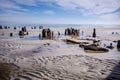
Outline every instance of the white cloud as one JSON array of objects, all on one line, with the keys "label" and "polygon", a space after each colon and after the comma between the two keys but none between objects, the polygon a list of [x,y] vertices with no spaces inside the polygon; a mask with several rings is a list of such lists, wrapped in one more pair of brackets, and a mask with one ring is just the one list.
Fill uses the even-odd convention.
[{"label": "white cloud", "polygon": [[[90,17],[97,18],[93,20],[93,22],[96,21],[98,23],[112,23],[110,22],[115,23],[119,23],[120,21],[120,16],[119,16],[120,14],[116,13],[118,14],[114,13],[120,8],[120,0],[45,0],[43,1],[44,0],[40,0],[44,2],[49,2],[54,3],[59,6],[60,6],[60,8],[64,9],[75,10],[81,13],[83,13],[81,14],[87,17],[92,16]],[[92,21],[87,21],[90,22]],[[54,7],[54,4],[53,5]]]},{"label": "white cloud", "polygon": [[115,11],[120,8],[120,4],[119,6],[120,2],[119,0],[100,0],[96,3],[97,7],[96,5],[92,10],[93,10],[93,13],[97,14],[110,13]]},{"label": "white cloud", "polygon": [[50,10],[47,10],[42,13],[46,14],[54,14],[54,11]]},{"label": "white cloud", "polygon": [[[24,7],[20,5],[35,6],[39,6],[40,3],[44,4],[48,4],[48,5],[50,4],[55,7],[57,7],[56,9],[57,9],[59,8],[67,10],[65,9],[71,10],[71,12],[75,10],[76,12],[80,13],[86,17],[96,18],[96,20],[92,19],[93,20],[89,20],[87,21],[86,19],[86,22],[91,23],[95,21],[98,23],[101,22],[109,22],[109,23],[111,22],[116,23],[114,22],[119,23],[120,21],[120,13],[115,13],[116,10],[120,8],[120,0],[0,0],[0,9],[5,10],[3,11],[7,12],[1,15],[1,14],[0,12],[0,16],[5,15],[3,16],[9,16],[7,15],[8,13],[10,17],[11,16],[15,14],[15,15],[17,14],[21,15],[25,12],[27,15],[26,11],[30,9],[28,9],[25,7]],[[82,21],[73,20],[69,20],[65,18],[61,18],[57,21],[62,22],[62,21],[68,23],[74,22],[72,23],[79,22],[77,23],[81,22],[85,23],[85,21],[83,21],[80,19]],[[55,14],[55,13],[52,9],[50,10],[46,10],[41,13],[48,14]],[[44,20],[44,22],[49,22],[49,18],[48,20]],[[51,22],[55,22],[58,20],[53,20],[55,21],[51,21]],[[33,13],[31,9],[29,16],[32,12]],[[14,20],[16,16],[17,17],[16,15],[14,18]],[[23,11],[23,13],[20,12]],[[24,19],[23,16],[22,18]],[[6,18],[7,21],[7,17]],[[39,23],[39,20],[38,21]]]},{"label": "white cloud", "polygon": [[117,13],[105,14],[100,16],[100,19],[103,20],[104,20],[104,22],[116,23],[120,23],[120,12],[115,12]]},{"label": "white cloud", "polygon": [[3,9],[7,8],[8,9],[20,9],[22,7],[20,7],[14,3],[8,0],[0,0],[0,8]]},{"label": "white cloud", "polygon": [[118,9],[119,7],[120,9],[120,0],[53,0],[56,1],[56,4],[64,8],[73,9],[78,10],[78,11],[83,9],[88,10],[88,12],[92,13],[91,12],[93,13],[91,14],[100,14],[112,12]]},{"label": "white cloud", "polygon": [[[21,7],[17,5],[13,2],[15,2],[19,4],[31,6],[36,6],[40,4],[38,3],[42,3],[40,2],[51,4],[49,3],[54,3],[53,6],[59,5],[57,6],[59,6],[63,9],[69,9],[79,11],[84,13],[82,14],[87,14],[83,11],[86,11],[90,14],[96,15],[101,14],[113,12],[117,10],[119,7],[120,9],[120,0],[0,0],[0,7],[11,8],[19,8]],[[55,4],[57,5],[54,5]]]},{"label": "white cloud", "polygon": [[[9,0],[0,0],[0,8],[1,10],[6,12],[12,10],[10,11],[14,10],[13,11],[15,10],[22,11],[25,12],[23,11],[28,11],[28,9],[25,9],[20,6]],[[18,11],[16,11],[16,12],[17,12]]]}]

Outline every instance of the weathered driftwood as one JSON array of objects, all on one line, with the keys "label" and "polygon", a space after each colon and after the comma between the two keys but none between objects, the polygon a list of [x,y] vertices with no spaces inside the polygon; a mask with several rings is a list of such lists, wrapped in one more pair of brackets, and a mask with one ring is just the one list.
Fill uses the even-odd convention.
[{"label": "weathered driftwood", "polygon": [[14,36],[13,35],[13,33],[10,33],[10,37]]},{"label": "weathered driftwood", "polygon": [[110,46],[106,46],[106,48],[113,49],[114,47],[113,48],[112,43],[110,43]]},{"label": "weathered driftwood", "polygon": [[67,35],[72,36],[70,35],[79,36],[79,31],[81,30],[72,28],[68,28],[66,29],[65,30],[65,37]]},{"label": "weathered driftwood", "polygon": [[26,32],[27,31],[25,26],[23,27],[22,27],[21,31]]},{"label": "weathered driftwood", "polygon": [[117,47],[118,51],[120,51],[120,40],[118,40]]},{"label": "weathered driftwood", "polygon": [[19,34],[20,36],[25,34],[24,33],[23,31],[19,31]]},{"label": "weathered driftwood", "polygon": [[89,45],[84,47],[84,51],[88,53],[104,53],[110,51],[108,49],[104,48],[97,47],[96,45]]},{"label": "weathered driftwood", "polygon": [[7,29],[9,27],[5,26],[4,25],[4,29]]},{"label": "weathered driftwood", "polygon": [[0,29],[3,29],[2,25],[0,25]]},{"label": "weathered driftwood", "polygon": [[16,27],[14,27],[14,30],[16,30]]},{"label": "weathered driftwood", "polygon": [[34,26],[34,29],[36,29],[36,26]]},{"label": "weathered driftwood", "polygon": [[66,42],[68,42],[76,44],[84,43],[85,44],[89,44],[89,41],[88,40],[84,40],[80,39],[82,40],[78,39],[80,40],[74,39],[66,39]]},{"label": "weathered driftwood", "polygon": [[[19,31],[19,34],[18,34],[20,36],[20,38],[23,38],[23,36],[28,35],[28,33],[26,27],[25,26],[21,28],[21,30]],[[22,36],[22,37],[21,36]]]},{"label": "weathered driftwood", "polygon": [[86,45],[84,43],[80,43],[79,46],[80,48],[84,48]]},{"label": "weathered driftwood", "polygon": [[19,32],[19,36],[29,35],[28,34],[28,32],[20,31]]},{"label": "weathered driftwood", "polygon": [[53,39],[54,32],[52,31],[48,28],[49,29],[43,29],[42,32],[42,38],[45,39]]},{"label": "weathered driftwood", "polygon": [[100,46],[100,42],[101,44],[100,40],[93,40],[93,44],[97,46]]},{"label": "weathered driftwood", "polygon": [[95,39],[96,35],[96,29],[94,27],[93,32],[93,36]]},{"label": "weathered driftwood", "polygon": [[106,48],[113,49],[115,47],[111,46],[106,46]]},{"label": "weathered driftwood", "polygon": [[42,29],[43,27],[44,26],[39,26],[39,29]]}]

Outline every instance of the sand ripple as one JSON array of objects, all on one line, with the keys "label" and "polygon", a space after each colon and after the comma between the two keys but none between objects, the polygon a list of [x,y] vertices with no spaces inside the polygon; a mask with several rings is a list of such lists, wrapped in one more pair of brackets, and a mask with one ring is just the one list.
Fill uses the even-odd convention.
[{"label": "sand ripple", "polygon": [[11,52],[9,51],[12,51],[16,49],[20,49],[22,45],[20,44],[19,44],[12,42],[0,41],[0,55],[6,55],[6,54]]},{"label": "sand ripple", "polygon": [[[30,65],[29,68],[24,67],[18,63],[16,64],[15,62],[13,63],[19,66],[19,69],[14,77],[10,77],[12,78],[9,80],[115,80],[113,79],[118,80],[120,79],[120,68],[119,61],[114,60],[110,59],[107,59],[103,60],[86,56],[80,55],[62,55],[64,56],[48,57],[33,58],[29,59],[33,62],[30,63],[35,63]],[[22,59],[21,62],[19,63],[22,63]],[[27,65],[29,65],[28,63]],[[117,68],[116,66],[117,64]]]}]

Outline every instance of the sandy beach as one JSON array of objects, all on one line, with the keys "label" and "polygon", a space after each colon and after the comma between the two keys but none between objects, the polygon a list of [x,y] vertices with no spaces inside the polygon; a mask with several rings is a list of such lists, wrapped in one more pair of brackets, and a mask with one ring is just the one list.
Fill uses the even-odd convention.
[{"label": "sandy beach", "polygon": [[[67,39],[71,39],[71,37],[69,36],[64,36],[65,27],[53,27],[49,28],[54,32],[54,39],[52,40],[45,40],[39,39],[39,34],[42,34],[42,29],[36,28],[37,29],[32,29],[29,27],[27,27],[27,32],[28,30],[29,35],[25,36],[25,38],[19,38],[18,33],[20,29],[18,26],[16,30],[14,30],[12,26],[11,29],[0,29],[0,80],[120,80],[120,62],[119,64],[120,58],[120,51],[117,50],[117,43],[116,41],[120,40],[120,28],[109,27],[101,28],[97,27],[96,30],[97,37],[101,42],[100,46],[103,48],[104,44],[108,45],[112,44],[114,48],[112,49],[108,49],[109,51],[105,53],[86,53],[83,48],[79,48],[79,44],[68,44],[63,40]],[[91,39],[92,37],[93,28],[83,28],[77,27],[77,29],[80,29],[80,36],[75,39],[87,39],[87,38]],[[59,38],[57,34],[58,30],[61,34]],[[10,37],[10,33],[14,33],[12,37]],[[84,34],[82,35],[81,33],[83,30]],[[111,33],[114,32],[114,34]],[[118,34],[115,33],[118,32]]]}]

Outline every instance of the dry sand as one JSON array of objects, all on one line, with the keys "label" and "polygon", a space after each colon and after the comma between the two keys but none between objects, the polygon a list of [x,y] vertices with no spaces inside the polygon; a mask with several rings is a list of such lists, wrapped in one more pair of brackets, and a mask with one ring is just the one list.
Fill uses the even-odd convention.
[{"label": "dry sand", "polygon": [[[115,35],[117,34],[112,35],[108,32],[109,33],[105,33],[105,31],[118,30],[120,30],[120,28],[97,28],[97,35],[102,42],[101,44],[102,46],[105,42],[108,45],[112,42],[114,47],[115,47],[113,50],[109,50],[109,52],[105,53],[96,53],[98,54],[85,53],[83,49],[78,47],[80,45],[76,44],[67,44],[61,40],[65,38],[71,38],[69,37],[62,37],[58,39],[52,40],[27,40],[16,38],[16,36],[18,33],[19,29],[15,30],[12,29],[8,30],[0,30],[0,66],[0,80],[119,80],[120,78],[120,68],[119,64],[120,56],[120,52],[118,52],[116,48],[116,43],[111,41],[118,40],[120,40],[120,34]],[[41,31],[42,30],[36,29],[38,30],[33,30],[29,29],[29,36],[38,36]],[[80,28],[81,32],[83,30],[85,34],[87,34],[91,36],[90,34],[92,34],[92,29],[88,28]],[[57,31],[59,31],[64,34],[64,28],[50,28],[55,32],[53,33],[57,33]],[[9,37],[9,36],[10,31],[14,33],[14,37]],[[4,36],[1,34],[5,33],[5,35]]]}]

